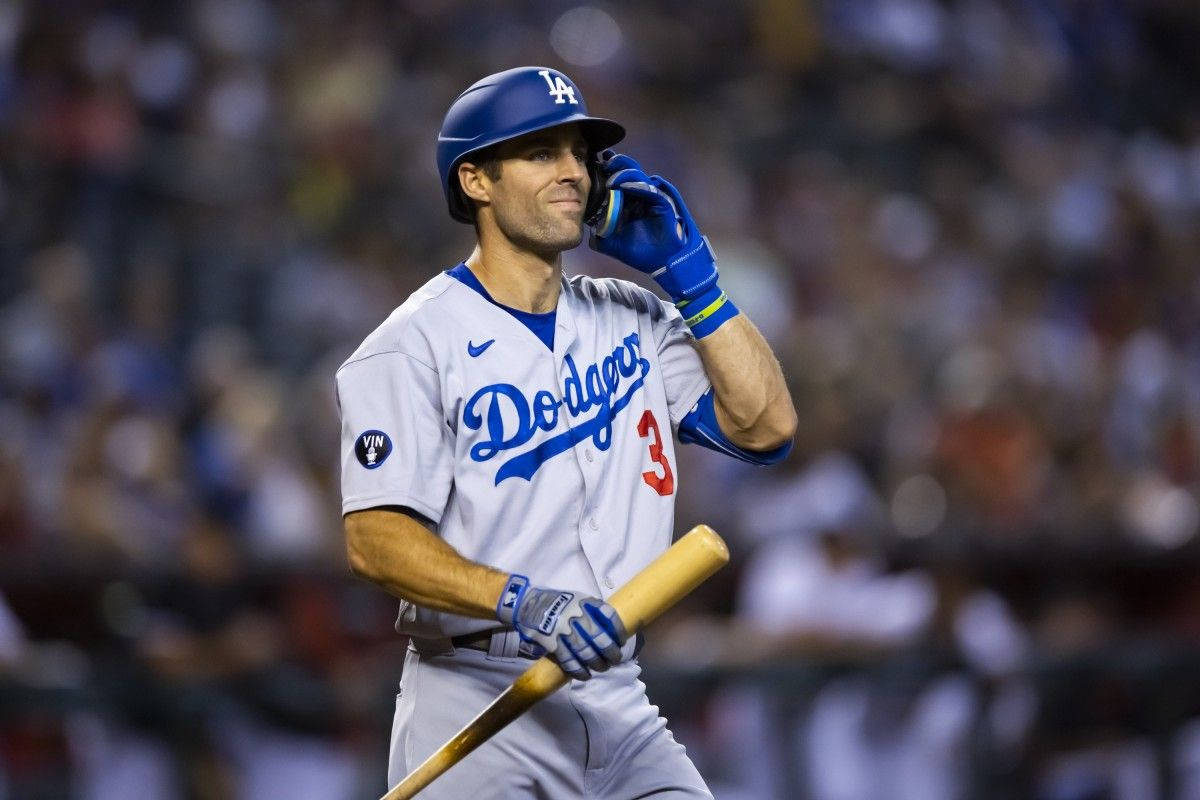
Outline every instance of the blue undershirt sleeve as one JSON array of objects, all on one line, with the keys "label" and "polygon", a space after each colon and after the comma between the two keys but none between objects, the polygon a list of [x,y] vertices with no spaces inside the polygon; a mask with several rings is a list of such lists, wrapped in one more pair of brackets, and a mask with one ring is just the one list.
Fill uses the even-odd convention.
[{"label": "blue undershirt sleeve", "polygon": [[698,444],[746,462],[763,466],[774,464],[784,460],[792,450],[793,444],[790,440],[782,446],[766,451],[751,451],[743,449],[729,441],[720,428],[715,414],[713,390],[711,388],[700,397],[695,405],[681,421],[678,428],[678,437],[681,442],[691,444]]}]

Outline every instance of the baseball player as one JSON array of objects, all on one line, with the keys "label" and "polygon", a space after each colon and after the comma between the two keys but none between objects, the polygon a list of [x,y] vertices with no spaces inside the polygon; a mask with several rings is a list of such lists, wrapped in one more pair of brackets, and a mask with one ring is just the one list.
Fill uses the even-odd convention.
[{"label": "baseball player", "polygon": [[[392,313],[336,372],[342,425],[342,490],[348,553],[353,570],[401,598],[396,630],[410,637],[393,722],[388,781],[393,786],[482,709],[540,655],[549,654],[573,679],[566,688],[542,702],[424,790],[428,798],[708,798],[706,784],[647,699],[635,658],[637,645],[605,598],[671,544],[677,475],[672,435],[756,464],[770,464],[787,456],[797,420],[778,363],[760,334],[719,287],[716,259],[674,185],[609,149],[625,136],[621,125],[588,114],[580,88],[558,70],[526,66],[482,78],[453,101],[439,134],[438,165],[451,217],[475,227],[478,245],[465,261],[435,276]],[[591,247],[655,278],[671,302],[626,281],[563,275],[561,253],[578,245],[587,231]]]}]

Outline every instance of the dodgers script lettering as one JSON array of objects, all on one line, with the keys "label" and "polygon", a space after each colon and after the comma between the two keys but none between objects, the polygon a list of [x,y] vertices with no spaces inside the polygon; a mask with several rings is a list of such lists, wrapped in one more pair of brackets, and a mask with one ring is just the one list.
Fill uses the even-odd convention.
[{"label": "dodgers script lettering", "polygon": [[[567,355],[564,361],[568,374],[564,380],[561,401],[552,390],[537,390],[531,401],[519,387],[504,382],[481,387],[465,404],[462,421],[471,431],[484,429],[485,437],[471,447],[469,455],[475,462],[486,462],[501,453],[525,446],[539,431],[550,432],[558,426],[560,412],[564,406],[571,423],[567,431],[545,439],[532,448],[504,462],[497,471],[495,485],[510,477],[531,478],[543,463],[589,437],[600,451],[607,451],[611,445],[613,422],[643,383],[650,370],[650,362],[641,356],[639,334],[631,333],[604,359],[587,367],[581,376],[572,357]],[[507,408],[510,421],[515,415],[516,425],[506,425],[504,412]],[[594,410],[595,414],[580,423],[575,422]]]}]

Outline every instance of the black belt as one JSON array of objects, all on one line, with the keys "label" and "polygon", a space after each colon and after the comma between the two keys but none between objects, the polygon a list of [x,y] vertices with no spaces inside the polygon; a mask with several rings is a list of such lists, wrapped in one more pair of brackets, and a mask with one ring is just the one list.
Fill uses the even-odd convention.
[{"label": "black belt", "polygon": [[[494,633],[502,633],[503,631],[493,630],[451,637],[450,643],[456,648],[465,648],[488,652],[490,648],[491,639]],[[642,633],[636,635],[636,642],[633,657],[637,657],[643,647],[645,639]],[[522,648],[518,653],[519,657],[531,660],[536,660],[540,657],[525,652]]]}]

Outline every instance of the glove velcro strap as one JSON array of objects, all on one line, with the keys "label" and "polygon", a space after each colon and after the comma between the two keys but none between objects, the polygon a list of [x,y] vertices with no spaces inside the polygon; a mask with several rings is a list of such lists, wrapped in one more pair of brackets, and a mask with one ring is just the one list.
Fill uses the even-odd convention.
[{"label": "glove velcro strap", "polygon": [[513,573],[509,578],[499,598],[496,611],[497,618],[503,623],[510,626],[514,625],[514,618],[521,599],[529,587],[529,579],[525,576]]},{"label": "glove velcro strap", "polygon": [[688,300],[694,300],[711,290],[718,278],[715,255],[707,238],[701,236],[698,242],[693,242],[689,248],[675,256],[668,264],[650,274],[654,278],[675,303]]},{"label": "glove velcro strap", "polygon": [[736,316],[739,312],[726,293],[714,284],[703,294],[694,300],[677,303],[677,307],[684,316],[684,320],[698,340],[716,331],[722,324]]}]

